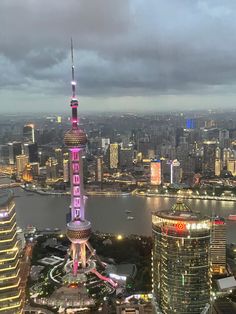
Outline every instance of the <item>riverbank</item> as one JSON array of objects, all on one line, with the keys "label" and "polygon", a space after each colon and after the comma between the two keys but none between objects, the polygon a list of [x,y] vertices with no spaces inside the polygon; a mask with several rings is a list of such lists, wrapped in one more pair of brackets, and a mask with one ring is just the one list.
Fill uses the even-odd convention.
[{"label": "riverbank", "polygon": [[206,200],[223,201],[227,201],[236,202],[236,197],[234,196],[220,196],[202,195],[196,195],[190,194],[186,195],[182,194],[173,194],[169,193],[161,194],[157,193],[141,192],[136,191],[135,195],[145,197],[154,197],[169,198],[173,198],[178,199],[176,198],[182,199],[189,200],[187,199]]}]

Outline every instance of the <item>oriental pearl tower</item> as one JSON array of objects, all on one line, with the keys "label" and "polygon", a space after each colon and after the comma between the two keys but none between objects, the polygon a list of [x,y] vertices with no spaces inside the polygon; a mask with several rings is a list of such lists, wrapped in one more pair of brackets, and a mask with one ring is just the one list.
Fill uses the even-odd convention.
[{"label": "oriental pearl tower", "polygon": [[71,243],[70,254],[71,258],[66,267],[68,275],[66,280],[71,283],[84,281],[86,272],[95,271],[96,269],[96,262],[90,258],[95,255],[95,251],[88,242],[91,232],[91,223],[85,219],[85,202],[83,176],[83,161],[82,156],[86,146],[87,141],[87,137],[84,131],[79,128],[79,121],[77,113],[77,110],[79,102],[76,96],[76,84],[74,72],[73,49],[73,43],[71,39],[72,76],[71,84],[72,88],[72,95],[70,105],[72,110],[71,129],[66,132],[64,138],[64,144],[69,148],[70,162],[70,174],[71,196],[71,220],[67,225],[67,236]]}]

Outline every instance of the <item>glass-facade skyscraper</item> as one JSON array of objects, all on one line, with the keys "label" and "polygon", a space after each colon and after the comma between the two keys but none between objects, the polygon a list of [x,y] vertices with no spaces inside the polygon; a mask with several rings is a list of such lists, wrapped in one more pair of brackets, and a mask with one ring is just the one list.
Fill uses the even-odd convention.
[{"label": "glass-facade skyscraper", "polygon": [[192,212],[187,205],[179,201],[168,211],[161,211],[152,214],[152,224],[154,244],[153,251],[153,293],[156,304],[157,313],[170,314],[187,314],[191,313],[198,314],[202,313],[209,308],[211,284],[210,271],[210,231],[211,227],[210,220],[202,217],[197,213]]},{"label": "glass-facade skyscraper", "polygon": [[4,191],[4,190],[0,192],[0,314],[18,314],[22,313],[22,301],[20,288],[19,261],[19,250],[17,236],[15,205],[13,198],[13,193],[10,191]]}]

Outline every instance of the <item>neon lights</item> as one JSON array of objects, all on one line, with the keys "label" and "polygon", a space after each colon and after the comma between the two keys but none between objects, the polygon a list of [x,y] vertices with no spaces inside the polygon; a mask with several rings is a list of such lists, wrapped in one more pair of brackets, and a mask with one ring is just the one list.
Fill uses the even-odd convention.
[{"label": "neon lights", "polygon": [[79,156],[78,151],[77,149],[72,149],[72,161],[78,161],[79,160]]},{"label": "neon lights", "polygon": [[74,186],[73,189],[73,195],[76,196],[80,196],[80,187],[78,186]]},{"label": "neon lights", "polygon": [[73,163],[72,166],[74,174],[75,173],[79,173],[79,164],[77,163]]},{"label": "neon lights", "polygon": [[74,185],[79,184],[80,184],[80,179],[79,175],[73,175],[73,184],[76,184]]},{"label": "neon lights", "polygon": [[80,198],[76,198],[78,197],[74,198],[74,207],[78,207],[76,208],[80,207]]},{"label": "neon lights", "polygon": [[176,228],[180,231],[186,230],[185,229],[186,226],[185,223],[180,222],[176,224]]}]

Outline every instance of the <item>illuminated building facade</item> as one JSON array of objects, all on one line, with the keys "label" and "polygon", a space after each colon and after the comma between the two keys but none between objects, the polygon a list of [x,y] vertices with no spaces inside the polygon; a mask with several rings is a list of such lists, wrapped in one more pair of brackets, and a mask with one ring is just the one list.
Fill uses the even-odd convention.
[{"label": "illuminated building facade", "polygon": [[22,301],[20,288],[19,263],[19,250],[17,236],[15,205],[13,198],[13,193],[9,191],[0,191],[0,231],[1,235],[0,240],[0,313],[7,314],[17,314],[22,313]]},{"label": "illuminated building facade", "polygon": [[60,169],[62,169],[63,165],[63,156],[62,149],[60,148],[56,148],[55,151],[55,157],[57,161],[59,168]]},{"label": "illuminated building facade", "polygon": [[161,185],[161,160],[152,160],[150,163],[151,177],[150,181],[151,185]]},{"label": "illuminated building facade", "polygon": [[97,156],[96,165],[96,181],[98,182],[102,182],[103,180],[103,158],[104,157],[100,156],[98,158]]},{"label": "illuminated building facade", "polygon": [[26,167],[26,164],[27,166],[29,160],[28,156],[24,155],[19,155],[17,156],[16,157],[16,164],[17,176],[21,176]]},{"label": "illuminated building facade", "polygon": [[212,229],[211,250],[211,254],[212,272],[215,273],[221,274],[226,272],[226,224],[224,219],[222,218],[218,218],[218,217],[213,220],[212,225]]},{"label": "illuminated building facade", "polygon": [[79,122],[77,112],[78,105],[79,103],[75,91],[76,83],[74,77],[73,52],[73,46],[71,50],[72,58],[72,96],[70,104],[72,110],[71,129],[67,131],[64,137],[64,143],[69,149],[70,173],[71,197],[71,214],[70,220],[67,225],[67,236],[71,243],[70,252],[70,258],[65,265],[66,273],[64,280],[65,284],[70,286],[80,283],[85,283],[87,280],[87,274],[93,274],[103,281],[106,281],[115,287],[115,283],[110,279],[99,273],[96,267],[96,260],[97,258],[95,250],[90,245],[89,240],[91,233],[91,223],[85,217],[85,201],[83,177],[83,155],[87,142],[87,137],[84,131],[79,128]]},{"label": "illuminated building facade", "polygon": [[168,314],[182,314],[191,313],[200,314],[209,307],[211,286],[210,273],[210,231],[211,227],[210,220],[202,218],[199,214],[193,212],[183,203],[178,201],[169,211],[162,211],[154,213],[152,217],[152,224],[154,244],[153,251],[153,293],[159,313]]},{"label": "illuminated building facade", "polygon": [[117,169],[119,165],[119,148],[120,148],[118,143],[111,143],[109,146],[109,155],[110,165],[110,169]]},{"label": "illuminated building facade", "polygon": [[58,164],[55,158],[51,158],[51,156],[46,163],[46,172],[47,180],[57,180],[58,178]]}]

